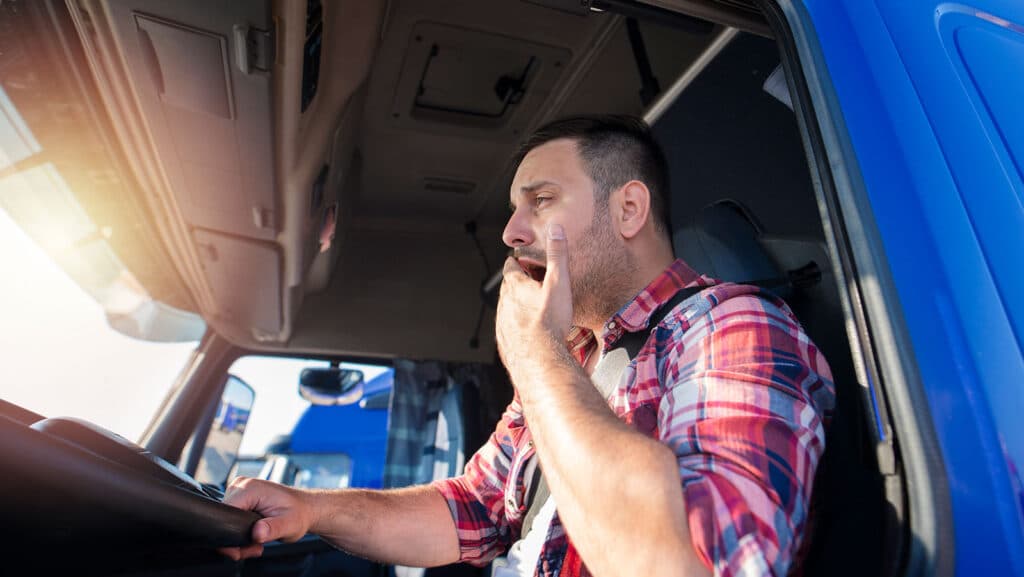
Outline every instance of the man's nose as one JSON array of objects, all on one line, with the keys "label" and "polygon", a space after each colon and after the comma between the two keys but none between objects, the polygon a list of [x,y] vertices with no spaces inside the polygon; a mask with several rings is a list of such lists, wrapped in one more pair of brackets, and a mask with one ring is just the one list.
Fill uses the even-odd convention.
[{"label": "man's nose", "polygon": [[517,210],[511,216],[503,232],[502,238],[504,243],[511,248],[531,245],[534,241],[534,235],[532,229],[529,225],[528,219]]}]

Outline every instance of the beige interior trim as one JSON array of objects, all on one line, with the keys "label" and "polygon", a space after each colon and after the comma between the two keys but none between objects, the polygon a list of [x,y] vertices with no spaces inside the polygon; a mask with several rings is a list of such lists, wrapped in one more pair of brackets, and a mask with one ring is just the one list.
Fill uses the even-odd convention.
[{"label": "beige interior trim", "polygon": [[266,335],[274,340],[288,340],[294,317],[301,305],[304,291],[291,289],[301,286],[305,277],[310,235],[315,233],[308,215],[308,193],[331,151],[331,140],[352,97],[368,76],[380,40],[387,1],[323,2],[323,40],[318,88],[306,111],[301,111],[302,60],[305,37],[306,2],[274,0],[271,11],[277,24],[278,50],[274,73],[275,133],[278,191],[284,211],[283,225],[277,240],[285,255],[282,286],[284,323],[281,335]]}]

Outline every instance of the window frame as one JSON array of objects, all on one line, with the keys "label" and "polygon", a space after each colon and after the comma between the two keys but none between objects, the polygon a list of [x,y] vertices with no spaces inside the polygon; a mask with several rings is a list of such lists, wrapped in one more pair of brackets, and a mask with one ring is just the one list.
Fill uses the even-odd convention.
[{"label": "window frame", "polygon": [[952,510],[946,473],[912,343],[854,149],[811,17],[805,5],[798,0],[753,0],[766,17],[776,39],[789,86],[836,275],[857,375],[865,392],[875,392],[868,407],[875,405],[878,437],[878,460],[886,485],[886,496],[898,511],[902,542],[890,543],[899,559],[900,575],[951,575],[955,572]]}]

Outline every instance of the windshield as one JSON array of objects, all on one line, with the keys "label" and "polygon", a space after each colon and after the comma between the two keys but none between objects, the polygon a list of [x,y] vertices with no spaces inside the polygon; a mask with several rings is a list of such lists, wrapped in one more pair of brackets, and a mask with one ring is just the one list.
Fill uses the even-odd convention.
[{"label": "windshield", "polygon": [[87,419],[133,440],[138,439],[205,330],[205,323],[194,311],[140,204],[133,201],[135,182],[121,164],[103,116],[94,105],[93,91],[68,63],[67,54],[52,31],[42,2],[9,6],[2,3],[0,58],[0,263],[4,267],[0,288],[0,398],[48,417],[71,416]]},{"label": "windshield", "polygon": [[[298,393],[299,375],[303,369],[330,366],[328,361],[298,358],[259,356],[248,356],[238,359],[228,372],[239,377],[253,388],[257,398],[238,454],[246,456],[260,456],[277,439],[292,432],[296,423],[312,405]],[[365,382],[369,383],[391,369],[381,366],[343,362],[342,367],[363,371]],[[334,413],[345,416],[347,412],[340,408],[333,408]],[[358,409],[356,405],[350,408],[354,411]],[[339,423],[340,427],[351,423]]]},{"label": "windshield", "polygon": [[[238,358],[229,371],[249,385],[256,395],[237,454],[240,458],[229,478],[238,475],[269,479],[300,487],[315,488],[368,487],[380,488],[383,484],[384,457],[386,446],[390,396],[394,374],[390,367],[342,362],[341,368],[359,370],[363,377],[361,400],[357,403],[338,405],[312,405],[299,392],[300,374],[307,369],[325,369],[331,364],[325,360],[254,355]],[[219,482],[223,477],[210,475],[209,479]],[[196,477],[203,480],[202,465]]]},{"label": "windshield", "polygon": [[[169,343],[149,342],[127,337],[111,328],[101,305],[68,277],[0,208],[0,260],[4,267],[4,282],[0,283],[0,314],[4,327],[0,334],[0,398],[46,416],[74,416],[87,419],[133,440],[137,440],[195,346],[195,342]],[[5,193],[1,182],[0,195]]]}]

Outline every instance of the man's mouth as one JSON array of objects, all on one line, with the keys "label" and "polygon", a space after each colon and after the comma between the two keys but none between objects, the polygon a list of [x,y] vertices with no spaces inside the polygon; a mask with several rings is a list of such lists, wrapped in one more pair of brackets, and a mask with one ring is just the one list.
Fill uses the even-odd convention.
[{"label": "man's mouth", "polygon": [[537,282],[543,282],[546,271],[546,267],[534,262],[523,259],[518,259],[517,262],[527,275]]}]

